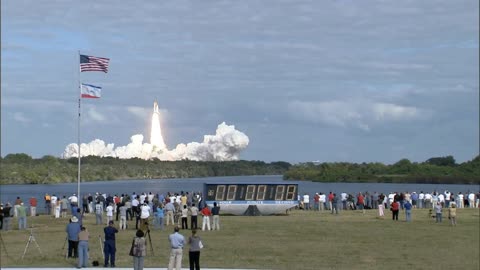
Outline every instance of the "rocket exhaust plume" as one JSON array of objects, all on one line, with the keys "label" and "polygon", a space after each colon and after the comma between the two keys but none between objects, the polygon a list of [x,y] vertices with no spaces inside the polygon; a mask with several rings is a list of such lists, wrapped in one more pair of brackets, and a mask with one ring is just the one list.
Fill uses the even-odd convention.
[{"label": "rocket exhaust plume", "polygon": [[[160,113],[156,99],[154,103],[151,126],[150,143],[143,143],[144,135],[138,134],[131,136],[131,142],[125,146],[119,146],[115,148],[113,143],[108,144],[101,140],[96,139],[88,143],[82,143],[80,146],[82,156],[116,157],[121,159],[140,158],[146,160],[156,158],[163,160],[180,160],[187,159],[197,161],[221,161],[238,160],[240,153],[249,145],[249,137],[242,132],[237,130],[233,125],[228,125],[224,122],[218,125],[214,135],[204,135],[203,142],[192,142],[185,144],[183,143],[179,144],[172,150],[167,149],[162,136],[160,121]],[[78,157],[78,145],[73,143],[66,146],[62,158]]]},{"label": "rocket exhaust plume", "polygon": [[163,139],[161,131],[160,120],[160,114],[157,101],[155,99],[153,107],[153,111],[151,125],[151,130],[150,143],[152,146],[157,148],[157,150],[161,150],[166,148],[166,146]]}]

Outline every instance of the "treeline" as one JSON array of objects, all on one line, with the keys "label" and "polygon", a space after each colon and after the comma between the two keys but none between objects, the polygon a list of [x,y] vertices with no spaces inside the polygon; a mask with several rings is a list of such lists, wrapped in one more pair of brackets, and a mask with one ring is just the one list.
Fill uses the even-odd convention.
[{"label": "treeline", "polygon": [[314,163],[310,162],[291,166],[289,170],[284,174],[284,179],[289,180],[309,180],[317,182],[371,182],[394,183],[418,183],[441,184],[480,184],[480,155],[470,161],[459,164],[457,164],[452,156],[446,157],[434,157],[420,163],[412,162],[407,159],[403,159],[392,165],[387,165],[380,163],[360,163],[362,164],[338,162],[340,163]]},{"label": "treeline", "polygon": [[[176,161],[145,160],[136,158],[130,159],[122,159],[107,157],[88,156],[81,159],[81,175],[82,181],[116,180],[123,179],[151,179],[174,178],[210,177],[221,176],[262,175],[282,175],[292,165],[286,162],[277,162],[267,163],[260,161],[239,161],[217,162],[199,162],[186,160]],[[50,156],[35,159],[26,154],[10,154],[0,159],[0,184],[47,184],[77,182],[78,164],[78,158],[63,159]]]},{"label": "treeline", "polygon": [[[431,158],[421,163],[412,162],[407,159],[403,159],[392,165],[387,165],[380,163],[349,163],[345,162],[331,163],[315,163],[311,162],[292,165],[286,162],[278,162],[266,163],[262,161],[251,161],[203,162],[186,160],[176,161],[145,160],[136,158],[128,159],[89,156],[81,158],[81,175],[82,181],[95,181],[129,179],[199,178],[204,177],[253,175],[282,175],[285,180],[306,180],[320,182],[373,182],[396,183],[469,184],[480,184],[480,155],[470,161],[458,164],[452,156]],[[35,159],[26,154],[10,154],[0,159],[0,184],[47,184],[77,182],[78,158],[63,159],[51,156]]]}]

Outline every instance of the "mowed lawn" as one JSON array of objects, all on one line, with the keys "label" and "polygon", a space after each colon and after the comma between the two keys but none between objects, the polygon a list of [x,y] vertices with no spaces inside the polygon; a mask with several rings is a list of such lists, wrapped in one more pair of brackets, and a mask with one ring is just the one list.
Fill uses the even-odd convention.
[{"label": "mowed lawn", "polygon": [[[377,210],[366,210],[365,215],[360,211],[343,211],[338,215],[332,215],[328,212],[319,212],[295,210],[288,215],[251,217],[221,216],[221,231],[200,231],[205,247],[201,252],[201,267],[219,268],[298,269],[480,269],[480,222],[479,209],[458,209],[458,225],[454,227],[450,226],[445,209],[443,223],[437,225],[434,219],[428,216],[428,210],[419,210],[413,209],[413,222],[405,223],[403,210],[400,214],[400,221],[392,221],[388,210],[384,219],[377,218]],[[16,219],[11,220],[14,230],[1,233],[2,238],[0,267],[32,266],[51,267],[72,267],[76,264],[74,259],[65,259],[66,245],[64,250],[67,219],[56,219],[45,216],[28,218],[28,225],[34,225],[33,233],[41,249],[42,255],[32,241],[23,260],[21,258],[30,235],[29,231],[18,231]],[[145,261],[145,267],[167,267],[169,252],[168,236],[174,229],[170,225],[165,231],[151,230],[151,238],[154,254],[149,251]],[[130,228],[125,231],[120,231],[117,236],[117,267],[128,267],[132,266],[132,259],[128,254],[132,238],[135,234],[134,225],[130,220]],[[86,217],[84,223],[90,233],[90,262],[97,260],[103,265],[99,236],[103,236],[103,226],[94,225],[94,215]],[[184,251],[183,267],[188,267],[188,251]],[[191,234],[188,229],[180,232],[187,237]]]}]

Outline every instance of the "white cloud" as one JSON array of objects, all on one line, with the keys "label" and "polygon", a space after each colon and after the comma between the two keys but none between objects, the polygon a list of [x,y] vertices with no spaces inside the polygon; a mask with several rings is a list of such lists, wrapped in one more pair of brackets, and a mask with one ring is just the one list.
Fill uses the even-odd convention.
[{"label": "white cloud", "polygon": [[372,105],[372,109],[375,119],[382,121],[397,120],[405,120],[414,119],[418,117],[419,111],[417,108],[413,107],[400,106],[395,104],[383,103],[377,103]]},{"label": "white cloud", "polygon": [[26,123],[30,122],[32,120],[28,118],[21,112],[15,112],[13,115],[14,120],[19,122]]},{"label": "white cloud", "polygon": [[[131,136],[131,143],[125,146],[120,146],[114,149],[114,144],[106,144],[103,140],[96,139],[86,144],[81,144],[81,156],[91,155],[105,157],[117,157],[122,159],[126,159],[135,157],[144,159],[157,158],[163,160],[177,160],[186,159],[198,161],[219,161],[238,160],[240,152],[244,150],[249,144],[249,139],[247,135],[235,129],[234,125],[226,125],[224,122],[218,125],[215,135],[205,135],[202,143],[194,142],[186,144],[178,144],[175,149],[171,150],[165,149],[159,149],[149,143],[143,143],[144,135],[138,134]],[[66,146],[62,157],[67,158],[74,157],[78,157],[78,148],[77,144],[73,143]]]},{"label": "white cloud", "polygon": [[342,101],[334,100],[336,101],[318,102],[314,102],[294,101],[288,104],[288,110],[290,114],[294,119],[320,124],[324,124],[346,128],[352,127],[361,129],[367,131],[374,125],[396,121],[413,121],[423,118],[428,115],[427,113],[421,114],[426,111],[415,107],[405,106],[389,103],[374,102],[366,100],[358,100]]},{"label": "white cloud", "polygon": [[94,121],[99,122],[104,122],[106,121],[106,117],[101,113],[97,111],[94,107],[90,108],[89,108],[87,112],[88,117]]}]

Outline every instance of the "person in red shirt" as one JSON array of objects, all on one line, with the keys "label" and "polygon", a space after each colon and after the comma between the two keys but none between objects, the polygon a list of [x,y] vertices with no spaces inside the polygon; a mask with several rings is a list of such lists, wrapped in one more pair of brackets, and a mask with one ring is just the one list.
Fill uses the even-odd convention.
[{"label": "person in red shirt", "polygon": [[208,206],[205,206],[200,212],[202,215],[203,216],[202,221],[202,231],[204,231],[207,226],[207,230],[211,230],[210,224],[210,220],[211,212]]},{"label": "person in red shirt", "polygon": [[314,211],[319,211],[319,202],[320,196],[317,192],[314,196]]},{"label": "person in red shirt", "polygon": [[397,200],[393,200],[395,201],[391,204],[391,206],[390,210],[392,211],[392,220],[397,220],[398,222],[398,217],[400,205],[398,201]]},{"label": "person in red shirt", "polygon": [[36,216],[37,199],[35,197],[31,197],[29,200],[31,216]]},{"label": "person in red shirt", "polygon": [[362,193],[358,193],[357,198],[357,209],[361,209],[363,214],[364,212],[365,214],[364,203],[364,197]]},{"label": "person in red shirt", "polygon": [[329,210],[332,210],[332,203],[334,196],[334,195],[331,191],[328,196]]}]

